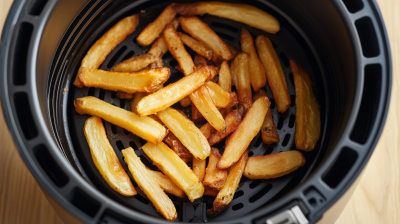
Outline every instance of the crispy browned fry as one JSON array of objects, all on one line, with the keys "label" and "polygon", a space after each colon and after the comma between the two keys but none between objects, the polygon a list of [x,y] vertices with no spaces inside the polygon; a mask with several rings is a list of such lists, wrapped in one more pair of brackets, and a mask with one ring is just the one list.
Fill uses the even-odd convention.
[{"label": "crispy browned fry", "polygon": [[130,100],[133,98],[133,94],[132,93],[128,93],[120,91],[117,91],[116,94],[117,97],[121,99],[125,99]]},{"label": "crispy browned fry", "polygon": [[95,43],[89,50],[84,58],[78,71],[78,73],[73,84],[81,89],[83,87],[83,83],[79,80],[79,75],[83,67],[94,69],[97,69],[103,62],[108,54],[121,42],[131,33],[135,30],[139,22],[139,17],[137,14],[132,16],[127,17],[121,20],[109,30],[98,40]]},{"label": "crispy browned fry", "polygon": [[136,94],[135,92],[133,99],[130,104],[131,108],[131,110],[133,113],[138,103],[142,98],[146,96],[146,93],[142,92],[137,92]]},{"label": "crispy browned fry", "polygon": [[150,53],[145,54],[130,58],[118,64],[111,68],[111,71],[118,72],[134,72],[139,71],[145,68],[150,64],[156,62],[157,58],[156,56]]},{"label": "crispy browned fry", "polygon": [[194,104],[191,104],[191,111],[192,117],[192,121],[197,122],[201,122],[205,121],[205,118],[203,116]]},{"label": "crispy browned fry", "polygon": [[206,87],[208,88],[210,95],[213,100],[216,107],[221,108],[225,108],[229,106],[231,97],[230,94],[223,89],[217,84],[213,82],[209,81],[206,83]]},{"label": "crispy browned fry", "polygon": [[187,149],[172,132],[169,132],[166,138],[165,137],[165,141],[178,156],[186,163],[192,160],[193,157],[191,153]]},{"label": "crispy browned fry", "polygon": [[170,6],[167,6],[154,22],[148,24],[142,31],[138,36],[137,39],[138,44],[145,47],[151,44],[156,38],[160,36],[160,35],[164,29],[175,17],[176,13],[174,9]]},{"label": "crispy browned fry", "polygon": [[202,197],[204,192],[204,188],[202,184],[196,175],[178,155],[166,145],[162,143],[155,145],[149,142],[142,147],[142,148],[145,153],[162,172],[166,175],[181,189],[185,192],[189,199],[192,203],[195,199]]},{"label": "crispy browned fry", "polygon": [[199,18],[195,17],[180,17],[179,19],[182,29],[196,39],[202,42],[212,49],[213,53],[219,55],[223,60],[229,60],[233,58],[232,54],[227,46],[222,40],[206,23],[202,22]]},{"label": "crispy browned fry", "polygon": [[183,78],[174,83],[171,84],[143,98],[137,105],[135,111],[138,115],[143,116],[153,114],[166,108],[172,105],[182,99],[186,96],[192,93],[201,86],[203,85],[211,73],[207,66],[205,66],[190,75]]},{"label": "crispy browned fry", "polygon": [[213,58],[213,52],[207,45],[202,42],[195,39],[185,34],[179,32],[178,35],[181,39],[183,43],[193,50],[193,51],[202,56],[210,60]]},{"label": "crispy browned fry", "polygon": [[[273,120],[272,114],[270,109],[269,109],[264,119],[263,124],[261,129],[262,139],[264,144],[269,144],[278,143],[280,140],[276,127]],[[260,98],[260,97],[265,96],[267,97],[267,93],[263,90],[259,90],[253,97],[253,101],[255,101]]]},{"label": "crispy browned fry", "polygon": [[286,79],[281,65],[278,57],[270,41],[267,37],[261,35],[256,38],[256,45],[258,54],[261,61],[264,66],[268,83],[270,87],[277,105],[277,110],[282,113],[285,112],[290,105],[291,101],[288,92]]},{"label": "crispy browned fry", "polygon": [[201,132],[195,125],[193,122],[176,110],[172,108],[166,108],[166,109],[157,113],[157,116],[180,141],[191,153],[195,158],[202,160],[206,159],[210,153],[210,147],[207,140]]},{"label": "crispy browned fry", "polygon": [[249,109],[253,102],[252,99],[252,95],[250,82],[249,71],[249,55],[246,53],[240,53],[237,57],[238,61],[239,59],[236,75],[236,79],[237,84],[236,87],[238,95],[238,100],[240,104],[244,105],[246,109]]},{"label": "crispy browned fry", "polygon": [[239,53],[240,53],[242,52],[238,50],[234,47],[228,44],[227,45],[231,52],[233,56],[233,58],[232,59],[236,57]]},{"label": "crispy browned fry", "polygon": [[243,175],[250,179],[268,179],[280,177],[290,173],[296,170],[301,166],[304,166],[305,162],[305,158],[303,154],[295,150],[284,152],[266,155],[261,155],[250,157],[245,168]]},{"label": "crispy browned fry", "polygon": [[219,72],[219,79],[218,83],[226,92],[230,93],[231,91],[231,84],[232,86],[231,79],[231,75],[229,66],[227,61],[223,61],[221,64]]},{"label": "crispy browned fry", "polygon": [[145,166],[137,156],[134,151],[131,147],[122,150],[122,154],[125,156],[124,160],[127,164],[130,171],[135,181],[159,213],[160,212],[168,221],[174,221],[177,216],[176,209],[173,203],[169,197],[163,191],[158,183],[155,178],[153,178],[151,173]]},{"label": "crispy browned fry", "polygon": [[203,56],[196,54],[194,57],[194,63],[196,67],[200,67],[206,65],[207,65],[207,60]]},{"label": "crispy browned fry", "polygon": [[201,182],[204,180],[206,165],[206,161],[205,159],[203,160],[196,159],[194,156],[192,162],[193,169],[192,169]]},{"label": "crispy browned fry", "polygon": [[179,15],[185,16],[189,16],[202,15],[207,13],[212,15],[229,19],[249,25],[249,26],[257,28],[274,34],[280,30],[280,26],[278,20],[271,15],[262,10],[255,7],[246,4],[228,3],[216,1],[214,2],[203,2],[180,4],[173,3],[172,6]]},{"label": "crispy browned fry", "polygon": [[186,107],[190,105],[191,105],[190,97],[188,96],[184,97],[180,102],[180,103],[182,107]]},{"label": "crispy browned fry", "polygon": [[253,39],[251,35],[246,29],[242,28],[241,37],[241,45],[242,51],[248,53],[250,57],[248,67],[249,65],[249,71],[250,81],[254,91],[256,92],[265,86],[266,82],[266,79],[265,70],[258,56],[255,48]]},{"label": "crispy browned fry", "polygon": [[312,84],[309,76],[303,68],[292,59],[290,62],[293,73],[294,82],[295,86],[296,98],[295,102],[296,104],[296,119],[295,140],[296,148],[306,151],[310,151],[314,149],[317,142],[320,136],[321,126],[320,111],[320,107],[318,103],[312,90]]},{"label": "crispy browned fry", "polygon": [[229,167],[237,161],[250,144],[250,143],[260,130],[263,123],[259,120],[264,118],[269,108],[268,99],[267,97],[262,97],[255,101],[252,105],[239,125],[235,131],[226,141],[226,145],[225,150],[221,159],[218,164],[218,168],[225,169]]},{"label": "crispy browned fry", "polygon": [[83,68],[79,76],[79,78],[85,86],[89,87],[93,87],[116,91],[123,91],[128,93],[143,92],[152,92],[160,88],[168,79],[171,74],[169,68],[164,67],[162,68],[157,68],[135,72],[125,73],[127,72],[112,72],[95,69]]},{"label": "crispy browned fry", "polygon": [[239,186],[240,181],[248,159],[248,153],[246,149],[243,154],[238,161],[229,168],[228,176],[224,186],[222,190],[220,190],[214,202],[213,203],[213,208],[207,210],[207,214],[211,216],[215,216],[228,207],[233,198],[236,191]]},{"label": "crispy browned fry", "polygon": [[159,144],[164,138],[167,134],[167,129],[151,118],[147,117],[139,117],[134,113],[115,106],[96,98],[91,96],[79,98],[74,101],[75,109],[79,114],[87,114],[100,117],[109,122],[113,124],[121,127],[146,140],[155,144]]},{"label": "crispy browned fry", "polygon": [[211,148],[211,153],[209,159],[208,165],[206,170],[206,174],[202,185],[207,186],[216,189],[220,190],[224,187],[226,179],[228,174],[226,169],[218,169],[216,166],[219,161],[221,157],[220,153],[219,153],[218,149],[214,148]]},{"label": "crispy browned fry", "polygon": [[206,186],[203,187],[205,188],[204,195],[208,195],[214,197],[216,197],[218,195],[219,191],[218,189],[213,188]]},{"label": "crispy browned fry", "polygon": [[112,189],[121,194],[125,196],[132,196],[137,194],[137,192],[133,186],[128,176],[123,168],[120,163],[113,149],[108,140],[101,118],[97,117],[92,117],[87,119],[84,126],[84,134],[88,143],[93,161],[96,167],[99,171],[103,178]]},{"label": "crispy browned fry", "polygon": [[154,180],[158,183],[162,190],[163,188],[164,192],[171,194],[181,198],[185,197],[185,193],[173,182],[165,175],[161,172],[151,170],[147,168],[147,169],[149,172],[150,176],[152,176]]},{"label": "crispy browned fry", "polygon": [[237,83],[237,75],[239,67],[241,56],[239,58],[239,53],[232,61],[230,67],[231,78],[232,86],[233,84],[236,88],[238,84]]}]

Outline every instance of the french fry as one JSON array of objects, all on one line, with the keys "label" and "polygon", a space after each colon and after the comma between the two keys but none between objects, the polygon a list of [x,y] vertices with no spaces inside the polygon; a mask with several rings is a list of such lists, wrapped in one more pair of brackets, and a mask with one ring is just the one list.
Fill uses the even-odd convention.
[{"label": "french fry", "polygon": [[177,214],[176,209],[172,201],[164,192],[156,180],[145,166],[137,156],[134,151],[130,146],[129,148],[123,149],[122,152],[125,158],[124,159],[127,164],[130,171],[135,181],[159,213],[161,213],[167,220],[172,221],[176,220]]},{"label": "french fry", "polygon": [[213,100],[216,107],[221,108],[225,108],[229,106],[231,97],[230,98],[230,94],[223,89],[217,84],[213,82],[209,81],[204,85],[207,87],[211,97]]},{"label": "french fry", "polygon": [[241,58],[242,57],[237,57],[240,55],[238,54],[232,61],[230,66],[231,80],[232,86],[233,84],[236,88],[238,84],[237,83],[237,75],[240,62]]},{"label": "french fry", "polygon": [[197,89],[203,85],[211,73],[207,66],[205,66],[190,75],[183,78],[174,83],[171,84],[141,99],[135,108],[135,112],[140,116],[144,116],[155,113],[164,109],[172,105],[182,99],[186,96],[192,93]]},{"label": "french fry", "polygon": [[225,60],[229,60],[233,58],[233,56],[228,47],[222,40],[206,23],[202,22],[199,18],[195,17],[180,17],[179,19],[182,29],[196,39],[202,42],[212,49],[213,53],[218,55]]},{"label": "french fry", "polygon": [[137,39],[138,44],[144,47],[148,46],[149,45],[154,42],[155,38],[156,40],[160,35],[166,26],[175,18],[176,14],[175,10],[170,6],[167,6],[163,11],[157,18],[156,20],[146,26],[138,36]]},{"label": "french fry", "polygon": [[214,1],[216,2],[203,2],[180,4],[173,3],[172,6],[177,13],[183,16],[189,16],[202,15],[207,13],[212,15],[229,19],[246,24],[252,27],[254,27],[265,31],[274,34],[280,30],[280,26],[278,20],[271,15],[262,10],[255,7],[245,4],[229,3]]},{"label": "french fry", "polygon": [[167,81],[171,74],[169,68],[163,67],[165,68],[157,68],[135,72],[125,73],[127,72],[112,72],[95,69],[83,68],[79,76],[79,78],[84,85],[88,87],[93,87],[116,91],[123,91],[127,93],[144,92],[152,92],[158,89]]},{"label": "french fry", "polygon": [[145,54],[130,58],[118,64],[111,68],[111,71],[118,72],[136,72],[141,70],[147,67],[148,65],[157,61],[157,57],[151,53],[147,53]]},{"label": "french fry", "polygon": [[242,51],[248,53],[250,57],[248,66],[249,66],[248,70],[249,70],[250,81],[254,91],[256,92],[265,86],[266,82],[266,79],[265,70],[262,64],[259,59],[255,48],[253,39],[251,35],[246,29],[242,28],[241,37],[241,45]]},{"label": "french fry", "polygon": [[80,81],[79,76],[81,72],[82,68],[86,68],[97,69],[103,62],[108,54],[121,42],[130,34],[134,32],[139,22],[139,17],[137,14],[125,18],[121,20],[116,24],[109,30],[98,40],[95,43],[89,50],[82,61],[81,65],[78,71],[78,73],[73,84],[81,89],[85,85]]},{"label": "french fry", "polygon": [[96,98],[91,96],[79,98],[74,101],[74,103],[76,112],[80,114],[87,114],[100,117],[105,120],[113,124],[121,127],[146,140],[155,144],[159,144],[164,138],[167,134],[167,129],[151,118],[147,117],[139,117],[134,113],[115,106]]},{"label": "french fry", "polygon": [[218,164],[217,167],[221,169],[225,169],[229,167],[238,160],[240,159],[240,157],[250,144],[252,140],[258,133],[261,130],[262,122],[259,120],[264,118],[269,108],[268,99],[267,97],[262,97],[255,101],[247,112],[244,118],[235,131],[226,141],[226,147],[221,159]]},{"label": "french fry", "polygon": [[188,167],[186,163],[181,160],[178,155],[167,146],[163,143],[156,145],[149,142],[142,147],[142,148],[145,153],[162,172],[166,175],[181,189],[185,192],[191,202],[198,198],[202,197],[204,192],[204,188],[202,184],[192,170]]},{"label": "french fry", "polygon": [[245,168],[243,175],[250,179],[268,179],[280,177],[290,173],[296,170],[301,166],[304,166],[305,162],[305,158],[303,154],[295,150],[284,152],[266,155],[261,155],[250,157]]},{"label": "french fry", "polygon": [[222,190],[220,190],[216,198],[213,203],[213,208],[207,210],[207,214],[213,217],[215,216],[228,207],[233,198],[236,191],[239,186],[240,181],[248,159],[248,154],[246,149],[243,154],[237,162],[232,165],[229,169],[228,176],[224,186]]},{"label": "french fry", "polygon": [[91,117],[86,120],[84,127],[84,134],[88,143],[93,161],[96,167],[99,171],[103,178],[112,189],[117,192],[125,196],[132,196],[137,194],[137,192],[133,186],[128,176],[121,165],[113,149],[108,140],[101,118],[97,117]]},{"label": "french fry", "polygon": [[224,187],[227,177],[228,174],[226,169],[218,169],[216,166],[219,161],[221,157],[220,153],[219,153],[218,149],[214,148],[211,148],[211,153],[209,159],[208,165],[206,170],[206,174],[203,183],[203,185],[212,188],[219,190],[220,190]]},{"label": "french fry", "polygon": [[314,149],[317,142],[320,136],[321,128],[320,107],[318,103],[312,90],[312,84],[309,76],[303,68],[292,59],[290,62],[293,73],[294,82],[295,86],[296,98],[295,102],[296,104],[296,119],[295,140],[296,148],[302,150],[306,151],[310,151]]},{"label": "french fry", "polygon": [[[192,155],[189,151],[179,140],[172,132],[169,132],[166,138],[165,137],[165,141],[178,156],[186,163],[192,160],[193,156]],[[155,117],[159,118],[156,116],[155,116]]]},{"label": "french fry", "polygon": [[210,195],[208,196],[216,197],[218,195],[219,191],[218,189],[212,188],[207,186],[203,187],[205,188],[204,195]]},{"label": "french fry", "polygon": [[216,131],[210,123],[208,123],[204,124],[201,128],[200,126],[200,130],[207,139],[211,137],[212,134]]},{"label": "french fry", "polygon": [[196,67],[200,67],[206,65],[207,65],[207,60],[205,59],[206,58],[198,54],[197,53],[194,57],[194,63]]},{"label": "french fry", "polygon": [[133,98],[130,103],[132,113],[133,112],[134,112],[135,109],[138,103],[142,98],[146,96],[146,93],[142,92],[138,92],[136,93],[135,93]]},{"label": "french fry", "polygon": [[181,101],[180,99],[180,103],[182,107],[186,107],[190,105],[191,105],[190,97],[188,96],[184,97]]},{"label": "french fry", "polygon": [[267,37],[261,35],[256,38],[256,45],[258,54],[261,61],[264,66],[266,73],[267,80],[273,94],[277,106],[277,110],[282,113],[285,112],[290,105],[291,101],[289,96],[286,79],[281,65],[278,57],[270,41]]},{"label": "french fry", "polygon": [[246,109],[249,109],[253,102],[252,99],[252,95],[250,82],[249,71],[249,55],[246,53],[240,53],[237,57],[239,61],[238,64],[236,75],[236,79],[237,84],[236,87],[238,95],[238,100],[240,104],[244,105]]},{"label": "french fry", "polygon": [[181,198],[185,197],[185,193],[173,182],[165,175],[161,172],[151,170],[147,168],[149,175],[153,177],[153,178],[159,185],[163,191]]},{"label": "french fry", "polygon": [[201,182],[204,180],[206,165],[206,161],[205,159],[203,160],[196,159],[194,156],[192,162],[193,169],[192,169]]},{"label": "french fry", "polygon": [[205,119],[201,113],[194,104],[191,104],[191,108],[192,120],[195,122],[201,122],[205,121]]},{"label": "french fry", "polygon": [[227,92],[230,93],[231,91],[231,84],[232,86],[231,79],[231,75],[229,66],[227,61],[223,61],[221,64],[220,70],[219,73],[219,79],[218,83],[221,87],[223,89]]},{"label": "french fry", "polygon": [[130,100],[133,98],[133,94],[132,93],[128,93],[121,91],[117,91],[116,96],[121,99],[125,99]]},{"label": "french fry", "polygon": [[[279,134],[278,133],[275,125],[273,119],[272,115],[271,110],[268,110],[268,111],[264,119],[264,121],[261,130],[262,139],[264,144],[271,144],[280,142]],[[267,97],[267,93],[263,90],[259,90],[253,97],[253,101],[255,101],[259,98],[263,96]]]},{"label": "french fry", "polygon": [[178,36],[179,36],[183,43],[193,50],[193,51],[202,56],[210,60],[213,58],[213,51],[205,44],[185,34],[178,32]]},{"label": "french fry", "polygon": [[233,56],[233,58],[232,59],[236,57],[239,53],[240,53],[242,52],[238,50],[234,47],[228,44],[227,45]]},{"label": "french fry", "polygon": [[204,160],[209,156],[210,152],[210,147],[207,140],[201,132],[195,125],[193,122],[176,110],[172,108],[166,108],[166,109],[157,113],[157,116],[180,141],[191,153],[194,157],[200,160]]}]

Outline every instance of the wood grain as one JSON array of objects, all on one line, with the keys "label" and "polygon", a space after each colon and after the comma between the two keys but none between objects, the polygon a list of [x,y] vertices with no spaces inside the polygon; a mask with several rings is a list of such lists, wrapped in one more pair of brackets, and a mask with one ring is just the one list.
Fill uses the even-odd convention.
[{"label": "wood grain", "polygon": [[[391,45],[393,61],[393,75],[392,98],[388,118],[382,136],[374,153],[354,194],[342,214],[337,221],[336,224],[375,223],[398,223],[400,219],[400,141],[399,135],[400,117],[400,91],[400,79],[396,76],[400,71],[400,33],[398,29],[400,25],[400,0],[378,0],[387,28]],[[19,156],[5,123],[1,109],[0,111],[0,141],[2,145],[0,152],[0,224],[17,223],[52,223],[59,224],[63,223],[46,200],[39,187]],[[13,0],[0,0],[0,34],[8,11]]]}]

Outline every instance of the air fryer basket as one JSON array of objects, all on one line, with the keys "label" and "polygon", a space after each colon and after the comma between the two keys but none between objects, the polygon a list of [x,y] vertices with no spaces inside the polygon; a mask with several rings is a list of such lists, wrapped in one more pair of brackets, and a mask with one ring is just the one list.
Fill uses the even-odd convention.
[{"label": "air fryer basket", "polygon": [[[199,16],[226,42],[240,50],[240,28],[246,28],[253,36],[264,35],[270,38],[279,57],[287,80],[292,103],[289,109],[283,114],[277,112],[269,86],[265,87],[272,103],[271,110],[282,142],[268,146],[263,144],[259,134],[252,142],[249,148],[249,156],[270,154],[294,149],[295,111],[293,78],[288,59],[295,59],[308,71],[314,84],[313,88],[321,107],[322,135],[315,149],[304,154],[306,158],[306,165],[295,172],[286,176],[270,180],[250,180],[243,177],[230,207],[212,219],[206,215],[206,210],[212,206],[213,197],[205,196],[191,203],[187,200],[171,196],[179,214],[176,222],[190,222],[263,223],[275,214],[298,205],[309,221],[313,223],[319,220],[323,214],[349,187],[358,176],[367,162],[378,140],[385,121],[389,103],[391,84],[391,58],[386,32],[376,3],[371,0],[340,1],[300,0],[282,0],[278,1],[255,1],[247,2],[275,16],[281,24],[281,31],[273,35],[234,21],[209,15]],[[163,222],[162,218],[138,187],[138,195],[128,198],[113,191],[102,178],[94,165],[83,132],[83,124],[89,116],[76,114],[73,103],[76,98],[91,95],[123,108],[130,110],[129,101],[117,98],[115,92],[92,88],[76,88],[72,84],[82,59],[92,44],[120,19],[133,14],[139,14],[139,27],[110,53],[100,68],[106,70],[127,58],[145,53],[149,50],[136,44],[136,37],[147,24],[155,19],[168,3],[181,1],[72,1],[64,0],[54,1],[38,0],[32,2],[16,1],[12,7],[3,32],[0,58],[2,102],[5,117],[22,156],[31,171],[44,190],[68,211],[83,221],[89,223]],[[146,166],[158,170],[139,148],[146,142],[123,129],[104,121],[108,138],[124,168],[128,171],[120,150],[131,146]],[[171,76],[166,84],[174,82],[184,76],[175,69],[176,62],[168,52],[164,57],[164,65],[171,69]],[[190,108],[181,108],[178,103],[175,107],[182,109],[190,116]],[[216,145],[222,152],[223,144]]]}]

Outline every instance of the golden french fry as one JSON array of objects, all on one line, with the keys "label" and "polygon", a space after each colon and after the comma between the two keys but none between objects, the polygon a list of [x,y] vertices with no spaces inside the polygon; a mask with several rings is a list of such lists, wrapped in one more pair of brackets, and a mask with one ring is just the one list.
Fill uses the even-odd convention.
[{"label": "golden french fry", "polygon": [[255,101],[252,105],[239,125],[235,131],[226,141],[226,147],[221,159],[218,164],[217,167],[221,169],[225,169],[229,167],[237,161],[250,144],[252,140],[258,133],[261,130],[262,122],[259,120],[264,118],[267,113],[269,109],[268,98],[266,97],[262,97]]},{"label": "golden french fry", "polygon": [[171,74],[169,68],[164,67],[162,68],[157,68],[135,72],[126,73],[124,72],[112,72],[95,69],[83,68],[79,76],[79,78],[85,86],[89,87],[93,87],[116,91],[123,91],[128,93],[143,92],[152,92],[158,89],[167,81]]},{"label": "golden french fry", "polygon": [[249,109],[253,103],[252,98],[252,94],[250,82],[249,71],[249,55],[246,53],[241,53],[237,56],[238,64],[236,75],[236,80],[237,84],[236,87],[238,95],[238,100],[240,104],[244,105],[246,109]]},{"label": "golden french fry", "polygon": [[266,155],[261,155],[250,157],[245,168],[243,175],[250,179],[268,179],[280,177],[290,173],[296,170],[301,166],[304,166],[305,162],[305,158],[303,154],[295,150],[284,152]]},{"label": "golden french fry", "polygon": [[238,84],[237,83],[237,75],[240,62],[241,56],[239,57],[238,58],[239,54],[238,54],[232,61],[230,66],[231,80],[232,85],[234,85],[237,89]]},{"label": "golden french fry", "polygon": [[164,138],[167,134],[167,129],[151,118],[147,117],[139,117],[134,113],[115,106],[96,98],[91,96],[79,98],[74,101],[74,103],[76,112],[80,114],[87,114],[100,117],[109,122],[113,124],[121,127],[146,140],[155,144],[159,144]]},{"label": "golden french fry", "polygon": [[[280,142],[280,139],[275,125],[272,116],[271,110],[268,110],[268,111],[264,119],[264,121],[261,130],[262,139],[264,144],[271,144]],[[253,97],[253,101],[255,101],[259,98],[263,96],[267,97],[267,93],[263,90],[259,90]]]},{"label": "golden french fry", "polygon": [[190,105],[191,105],[190,97],[188,96],[184,97],[181,101],[180,99],[180,103],[182,107],[186,107]]},{"label": "golden french fry", "polygon": [[135,112],[140,116],[144,116],[155,113],[164,109],[172,105],[182,99],[186,96],[192,93],[201,86],[203,85],[211,73],[207,66],[205,66],[190,75],[183,78],[174,83],[171,84],[141,99],[135,108]]},{"label": "golden french fry", "polygon": [[191,108],[192,120],[195,122],[201,122],[205,121],[205,119],[201,113],[194,104],[191,104]]},{"label": "golden french fry", "polygon": [[205,188],[204,195],[207,195],[215,197],[218,195],[219,191],[218,189],[212,188],[207,186],[203,187]]},{"label": "golden french fry", "polygon": [[112,189],[121,194],[125,196],[132,196],[137,194],[137,192],[133,186],[128,176],[123,168],[120,163],[113,149],[108,140],[101,118],[97,117],[92,117],[87,119],[84,126],[84,134],[88,143],[93,161],[96,167],[99,171],[103,178]]},{"label": "golden french fry", "polygon": [[278,56],[275,51],[270,40],[266,37],[261,35],[256,38],[256,45],[258,54],[261,61],[264,66],[268,83],[270,87],[277,105],[277,110],[282,113],[285,112],[290,105],[291,101],[289,96],[286,79],[281,65]]},{"label": "golden french fry", "polygon": [[219,73],[219,79],[218,83],[226,92],[230,93],[231,91],[231,84],[232,86],[231,79],[231,74],[229,66],[227,61],[223,61],[221,64],[220,70]]},{"label": "golden french fry", "polygon": [[111,68],[111,71],[118,72],[136,72],[141,70],[147,67],[148,65],[157,61],[157,57],[151,53],[147,53],[145,54],[130,58],[118,64]]},{"label": "golden french fry", "polygon": [[181,160],[176,153],[163,143],[156,145],[149,142],[142,147],[142,148],[145,153],[162,172],[166,175],[181,189],[185,192],[191,202],[198,198],[202,197],[204,192],[204,188],[202,184],[198,178],[182,159]]},{"label": "golden french fry", "polygon": [[236,57],[239,53],[240,53],[242,52],[238,50],[234,47],[228,44],[227,45],[233,56],[233,58],[232,59]]},{"label": "golden french fry", "polygon": [[194,156],[192,162],[193,169],[192,169],[201,182],[204,180],[206,165],[206,161],[205,159],[203,160],[196,159]]},{"label": "golden french fry", "polygon": [[219,161],[221,157],[220,153],[219,153],[218,149],[214,148],[211,148],[211,153],[209,159],[208,165],[206,170],[206,174],[203,183],[203,185],[212,188],[219,190],[220,190],[224,187],[227,177],[228,174],[226,169],[218,169],[216,166]]},{"label": "golden french fry", "polygon": [[142,98],[146,96],[146,93],[142,92],[137,92],[136,94],[135,92],[133,99],[130,104],[131,108],[131,110],[133,113],[138,103]]},{"label": "golden french fry", "polygon": [[172,221],[176,220],[177,214],[176,209],[172,201],[164,192],[156,180],[145,166],[137,156],[134,151],[130,146],[129,148],[123,149],[122,152],[125,158],[124,159],[127,164],[130,171],[135,181],[142,190],[147,197],[152,203],[156,210],[162,214],[167,220]]},{"label": "golden french fry", "polygon": [[228,176],[224,186],[222,190],[220,190],[216,198],[213,203],[213,208],[207,210],[207,214],[211,216],[215,216],[228,207],[233,198],[236,191],[239,186],[240,181],[248,159],[248,153],[246,149],[243,154],[237,162],[232,165],[229,169]]},{"label": "golden french fry", "polygon": [[73,84],[81,89],[85,85],[80,81],[79,76],[81,72],[82,68],[86,68],[97,69],[103,62],[108,54],[121,42],[130,34],[134,32],[139,22],[139,17],[137,14],[125,18],[121,20],[109,30],[98,40],[95,43],[89,50],[82,61],[81,65],[78,71],[78,73]]},{"label": "golden french fry", "polygon": [[120,91],[117,91],[116,96],[121,99],[125,99],[130,100],[133,98],[133,94],[132,93],[128,93]]},{"label": "golden french fry", "polygon": [[178,35],[181,39],[183,43],[193,50],[193,51],[202,56],[210,60],[213,58],[213,51],[205,44],[185,34],[179,32]]},{"label": "golden french fry", "polygon": [[230,101],[231,99],[230,94],[223,89],[217,84],[213,82],[209,81],[204,85],[207,87],[211,97],[213,100],[216,107],[221,108],[225,108],[229,106],[230,105]]},{"label": "golden french fry", "polygon": [[194,63],[196,67],[199,67],[207,65],[207,60],[205,59],[206,58],[198,54],[197,53],[194,57]]},{"label": "golden french fry", "polygon": [[[193,156],[192,155],[189,151],[179,140],[172,132],[169,132],[166,138],[165,137],[165,141],[178,156],[186,163],[192,160]],[[154,116],[158,118],[158,117],[154,115]]]},{"label": "golden french fry", "polygon": [[175,10],[170,6],[167,6],[163,11],[157,18],[156,20],[146,26],[138,36],[137,39],[138,44],[145,47],[149,45],[154,42],[155,38],[156,40],[160,35],[166,26],[175,18],[176,14]]},{"label": "golden french fry", "polygon": [[229,60],[233,58],[233,56],[228,47],[222,40],[206,23],[202,22],[199,18],[195,17],[180,17],[179,19],[182,29],[196,39],[202,42],[212,49],[213,53],[218,55],[225,60]]},{"label": "golden french fry", "polygon": [[161,172],[151,170],[147,168],[148,172],[149,170],[149,175],[153,177],[154,180],[158,183],[162,190],[163,189],[165,193],[166,192],[181,198],[185,197],[185,193],[173,182],[165,175]]},{"label": "golden french fry", "polygon": [[296,98],[295,102],[296,104],[296,119],[295,140],[296,148],[306,151],[310,151],[314,149],[317,142],[320,136],[321,128],[320,107],[318,103],[312,90],[312,84],[309,76],[303,68],[292,59],[290,62],[293,73],[294,82],[295,86]]},{"label": "golden french fry", "polygon": [[189,16],[202,15],[207,13],[212,15],[229,19],[249,25],[249,26],[257,28],[265,31],[274,34],[280,30],[280,26],[278,20],[271,15],[260,9],[256,7],[245,4],[229,3],[214,1],[216,2],[201,2],[193,3],[179,4],[173,3],[172,6],[179,15],[185,16]]},{"label": "golden french fry", "polygon": [[246,29],[242,28],[241,37],[241,45],[242,51],[248,53],[250,57],[248,66],[249,66],[248,70],[249,70],[250,81],[254,91],[256,92],[265,86],[266,82],[266,79],[265,70],[262,64],[259,59],[255,48],[253,39],[251,35]]},{"label": "golden french fry", "polygon": [[216,131],[215,128],[214,129],[210,123],[207,123],[205,124],[201,127],[200,126],[200,130],[207,139],[210,138],[211,135]]}]

